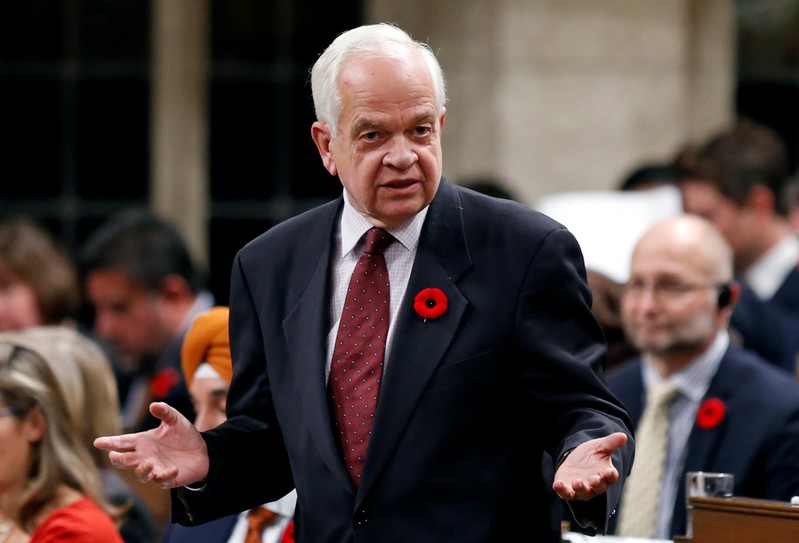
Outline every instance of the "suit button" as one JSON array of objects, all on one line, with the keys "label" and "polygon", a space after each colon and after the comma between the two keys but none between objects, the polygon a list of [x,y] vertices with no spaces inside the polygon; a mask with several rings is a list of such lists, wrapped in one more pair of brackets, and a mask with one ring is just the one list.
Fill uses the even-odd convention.
[{"label": "suit button", "polygon": [[368,518],[367,514],[365,510],[360,510],[356,512],[354,518],[354,522],[356,526],[363,526],[367,524]]}]

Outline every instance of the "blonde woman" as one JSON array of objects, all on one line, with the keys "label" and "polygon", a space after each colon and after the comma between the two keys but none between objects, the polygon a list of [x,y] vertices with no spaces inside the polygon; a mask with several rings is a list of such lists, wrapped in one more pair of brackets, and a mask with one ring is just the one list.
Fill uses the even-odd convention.
[{"label": "blonde woman", "polygon": [[47,358],[67,364],[77,364],[83,380],[82,394],[71,394],[67,398],[73,418],[76,422],[83,440],[99,467],[105,495],[112,504],[126,508],[119,530],[126,543],[157,543],[161,540],[159,527],[143,500],[120,475],[118,471],[111,468],[106,454],[91,445],[97,436],[118,433],[121,427],[121,416],[116,381],[110,361],[97,342],[79,331],[67,326],[40,326],[28,328],[15,335],[17,342],[23,342]]},{"label": "blonde woman", "polygon": [[0,527],[0,543],[123,543],[115,522],[121,511],[106,500],[102,487],[101,476],[93,454],[86,445],[82,418],[85,414],[83,399],[87,392],[84,378],[79,364],[69,363],[45,349],[38,349],[24,333],[7,332],[0,334]]}]

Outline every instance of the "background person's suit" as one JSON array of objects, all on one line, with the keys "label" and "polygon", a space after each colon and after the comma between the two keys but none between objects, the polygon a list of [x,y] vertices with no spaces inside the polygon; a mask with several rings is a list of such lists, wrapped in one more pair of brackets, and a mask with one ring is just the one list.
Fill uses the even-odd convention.
[{"label": "background person's suit", "polygon": [[[326,337],[330,328],[330,255],[342,203],[340,199],[277,225],[241,250],[233,265],[231,289],[231,343],[235,371],[228,402],[229,421],[205,434],[211,460],[206,492],[181,494],[191,501],[195,522],[278,498],[297,484],[296,537],[297,542],[506,542],[526,533],[537,541],[560,541],[559,518],[552,514],[552,480],[545,480],[540,466],[545,448],[556,458],[583,441],[623,430],[630,436],[628,416],[598,375],[606,351],[601,331],[592,314],[581,253],[573,236],[552,220],[513,202],[492,199],[442,181],[427,215],[384,375],[371,442],[359,488],[355,487],[346,471],[332,427],[325,377]],[[412,307],[415,295],[429,286],[442,289],[449,303],[443,316],[425,321]],[[619,483],[605,496],[577,506],[602,528],[618,497]],[[623,479],[631,464],[632,439],[613,456]],[[289,472],[286,455],[275,453],[284,443],[293,461]],[[269,472],[254,470],[262,462],[270,465]],[[177,499],[175,515],[186,521]]]},{"label": "background person's suit", "polygon": [[[724,355],[703,399],[718,398],[723,401],[726,409],[720,424],[712,429],[704,430],[694,425],[688,441],[684,466],[680,478],[672,522],[672,535],[685,534],[685,472],[694,471],[726,472],[735,474],[735,495],[789,501],[792,496],[799,494],[799,383],[750,352],[731,345]],[[642,377],[641,360],[637,359],[608,372],[607,383],[627,408],[637,428],[643,410],[645,393]]]},{"label": "background person's suit", "polygon": [[758,353],[767,360],[784,369],[793,375],[799,374],[799,303],[799,268],[793,268],[770,300],[761,300],[745,282],[741,282],[741,296],[733,313],[730,325],[743,339],[743,346]]}]

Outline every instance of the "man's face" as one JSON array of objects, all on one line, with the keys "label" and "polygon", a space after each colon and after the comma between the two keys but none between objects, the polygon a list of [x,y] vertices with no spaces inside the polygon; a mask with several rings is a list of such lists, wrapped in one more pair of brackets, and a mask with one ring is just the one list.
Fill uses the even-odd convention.
[{"label": "man's face", "polygon": [[674,245],[674,240],[667,235],[651,236],[644,237],[636,248],[632,260],[630,277],[621,299],[621,310],[624,329],[632,344],[643,352],[662,357],[673,355],[693,356],[703,351],[713,339],[722,322],[717,304],[718,288],[702,264],[701,248],[689,249]]},{"label": "man's face", "polygon": [[128,279],[122,271],[111,269],[102,269],[89,272],[85,284],[87,296],[95,311],[94,329],[98,336],[112,344],[122,361],[135,367],[140,359],[147,356],[158,356],[166,346],[170,337],[170,333],[163,324],[160,311],[161,299],[158,295],[150,292],[137,283]]},{"label": "man's face", "polygon": [[189,389],[192,403],[195,413],[194,425],[198,430],[203,431],[215,428],[226,420],[226,402],[229,385],[225,380],[219,377],[200,377],[193,380]]},{"label": "man's face", "polygon": [[34,290],[29,284],[21,280],[21,278],[9,270],[4,270],[0,265],[0,331],[18,330],[43,324],[43,319]]},{"label": "man's face", "polygon": [[756,217],[748,208],[739,206],[732,200],[724,195],[711,183],[700,179],[694,180],[689,179],[681,182],[680,187],[685,212],[701,216],[714,224],[722,234],[730,245],[734,252],[736,269],[744,269],[758,257],[754,239],[758,234],[759,228],[756,222]]},{"label": "man's face", "polygon": [[436,112],[434,86],[420,54],[414,53],[403,59],[353,57],[345,62],[338,80],[342,104],[337,134],[334,138],[328,125],[314,122],[312,133],[326,168],[332,175],[337,175],[347,191],[352,206],[376,225],[391,228],[411,218],[431,202],[438,187],[442,171],[441,135],[445,114]]}]

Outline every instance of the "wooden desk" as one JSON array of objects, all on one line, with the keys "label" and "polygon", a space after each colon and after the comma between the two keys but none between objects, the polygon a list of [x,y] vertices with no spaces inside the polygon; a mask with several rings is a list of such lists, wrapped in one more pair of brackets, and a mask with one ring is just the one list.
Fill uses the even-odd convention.
[{"label": "wooden desk", "polygon": [[693,534],[692,538],[678,536],[673,539],[675,543],[788,543],[799,542],[799,507],[783,502],[738,497],[726,498],[713,498],[698,497],[689,499],[693,505]]}]

